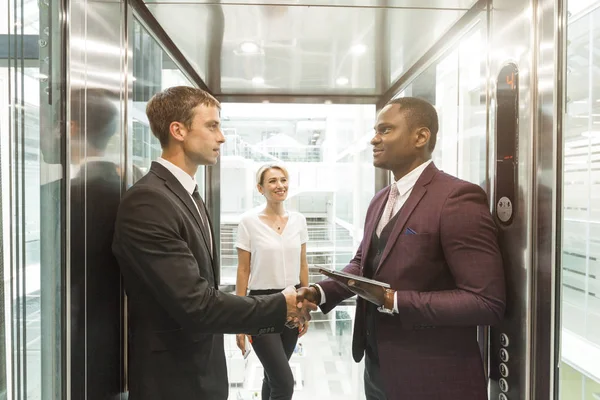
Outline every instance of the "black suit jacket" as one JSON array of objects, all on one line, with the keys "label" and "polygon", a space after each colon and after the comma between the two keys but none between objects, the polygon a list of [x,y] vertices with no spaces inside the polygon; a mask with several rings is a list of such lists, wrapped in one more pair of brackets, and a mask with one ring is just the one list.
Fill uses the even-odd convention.
[{"label": "black suit jacket", "polygon": [[173,175],[159,163],[153,162],[149,172],[126,193],[119,207],[112,249],[117,258],[124,278],[128,302],[131,333],[129,375],[130,400],[191,399],[226,400],[228,395],[228,384],[222,333],[243,333],[256,334],[282,331],[286,320],[286,304],[284,296],[278,293],[269,296],[245,297],[219,292],[217,284],[218,256],[214,247],[215,259],[211,259],[211,254],[200,228],[200,216],[190,195]]},{"label": "black suit jacket", "polygon": [[72,369],[71,386],[73,398],[96,400],[110,399],[119,394],[122,388],[122,351],[121,347],[122,331],[122,297],[121,280],[117,261],[111,251],[115,220],[121,196],[121,179],[118,173],[116,164],[106,161],[88,162],[70,183],[71,189],[71,326],[72,351],[71,364]]}]

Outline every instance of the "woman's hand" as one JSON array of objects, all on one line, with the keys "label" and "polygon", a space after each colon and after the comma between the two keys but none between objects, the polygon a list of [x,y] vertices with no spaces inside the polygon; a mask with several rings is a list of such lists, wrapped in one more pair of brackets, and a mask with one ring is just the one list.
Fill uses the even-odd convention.
[{"label": "woman's hand", "polygon": [[307,331],[309,327],[309,323],[308,321],[298,327],[299,332],[298,336],[299,338],[303,336]]},{"label": "woman's hand", "polygon": [[236,337],[236,343],[239,349],[241,350],[243,356],[246,352],[246,336],[248,336],[248,341],[251,342],[251,340],[250,336],[243,334],[237,334]]}]

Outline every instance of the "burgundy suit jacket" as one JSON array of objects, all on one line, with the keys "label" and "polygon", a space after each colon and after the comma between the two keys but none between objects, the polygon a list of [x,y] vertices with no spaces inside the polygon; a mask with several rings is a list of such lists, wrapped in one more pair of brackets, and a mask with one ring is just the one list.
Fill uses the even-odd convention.
[{"label": "burgundy suit jacket", "polygon": [[[375,329],[382,377],[389,400],[466,400],[486,400],[487,396],[484,368],[477,341],[477,325],[494,325],[503,318],[505,307],[505,284],[502,260],[498,245],[496,227],[490,213],[486,194],[481,188],[440,171],[431,163],[423,172],[401,210],[373,278],[390,284],[397,293],[397,308],[399,313],[392,316],[381,313],[376,314]],[[374,196],[366,216],[363,239],[354,257],[343,271],[361,275],[371,247],[371,239],[385,206],[390,188],[386,187]],[[362,359],[366,345],[365,301],[358,297],[353,338],[353,358],[358,362]],[[326,313],[352,294],[341,285],[328,279],[319,283],[324,291],[326,303],[321,305],[322,311]]]}]

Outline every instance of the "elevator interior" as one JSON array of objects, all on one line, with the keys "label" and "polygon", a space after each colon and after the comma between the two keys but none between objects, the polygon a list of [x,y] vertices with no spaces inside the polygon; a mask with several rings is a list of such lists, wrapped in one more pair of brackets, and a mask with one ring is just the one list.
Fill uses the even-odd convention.
[{"label": "elevator interior", "polygon": [[[299,175],[312,190],[301,191],[289,202],[313,219],[314,264],[325,261],[342,268],[361,236],[361,218],[372,195],[389,183],[389,175],[370,166],[368,140],[375,112],[394,96],[422,96],[436,105],[441,119],[440,150],[433,160],[446,171],[482,186],[490,196],[490,208],[499,226],[507,275],[509,302],[505,322],[493,328],[481,327],[479,339],[490,377],[490,399],[596,399],[600,394],[600,334],[598,264],[597,192],[598,134],[594,128],[599,100],[594,62],[600,16],[597,1],[354,0],[212,1],[193,0],[45,2],[0,0],[0,10],[9,9],[9,23],[0,34],[2,133],[2,193],[11,193],[2,204],[6,321],[12,321],[5,336],[3,386],[11,398],[78,398],[81,392],[93,399],[97,349],[109,345],[114,393],[126,391],[126,316],[123,312],[107,323],[119,328],[98,336],[96,315],[126,309],[117,275],[98,277],[92,235],[98,235],[101,216],[91,212],[98,204],[91,175],[78,182],[77,158],[95,157],[71,133],[64,120],[75,120],[90,130],[93,123],[89,89],[106,89],[117,105],[116,132],[106,150],[125,173],[116,177],[108,202],[114,200],[143,174],[150,160],[160,154],[145,121],[144,104],[157,90],[177,84],[194,85],[212,92],[223,104],[223,123],[228,140],[218,165],[199,171],[197,179],[204,190],[220,243],[222,289],[231,290],[236,260],[230,257],[236,215],[257,204],[247,177],[241,180],[258,162],[283,161],[311,174]],[[332,320],[323,320],[304,344],[305,352],[315,351],[313,346],[342,348],[348,344],[351,303]],[[232,398],[250,398],[245,374],[261,375],[231,349],[230,377]],[[299,396],[315,397],[300,349],[296,357]],[[349,380],[330,385],[331,397],[348,398],[347,382],[360,382],[360,367],[345,370]],[[323,373],[334,377],[350,358],[323,359]],[[344,180],[350,170],[354,187],[368,188],[345,194],[341,184],[331,194],[331,182]],[[248,194],[232,199],[232,187],[244,187]],[[290,125],[297,143],[290,144],[287,130]],[[103,282],[115,291],[107,291],[94,282]],[[322,249],[334,241],[332,255]],[[72,378],[56,380],[47,377],[67,375]]]}]

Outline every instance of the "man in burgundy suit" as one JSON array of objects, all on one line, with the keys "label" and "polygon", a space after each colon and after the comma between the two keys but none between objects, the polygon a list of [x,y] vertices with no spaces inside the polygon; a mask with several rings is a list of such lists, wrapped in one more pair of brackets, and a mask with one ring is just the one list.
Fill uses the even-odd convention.
[{"label": "man in burgundy suit", "polygon": [[484,367],[479,350],[476,331],[478,325],[491,325],[501,321],[505,308],[505,287],[503,266],[497,240],[495,225],[490,214],[486,195],[480,187],[453,177],[437,169],[431,160],[438,129],[438,118],[434,107],[426,101],[415,98],[401,98],[390,101],[378,114],[373,141],[374,166],[392,171],[395,182],[375,195],[367,211],[363,238],[355,256],[345,268],[345,272],[389,283],[391,290],[353,280],[346,281],[347,285],[329,279],[299,290],[300,295],[320,305],[321,310],[327,313],[343,300],[358,294],[352,350],[355,361],[359,362],[365,354],[365,392],[368,400],[485,400],[487,395]]}]

